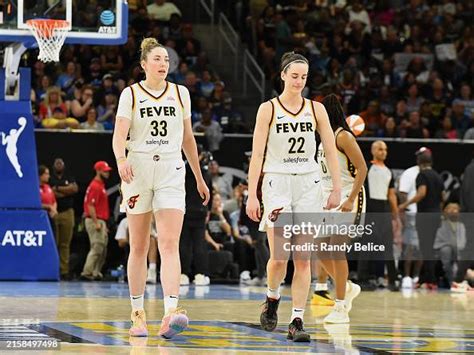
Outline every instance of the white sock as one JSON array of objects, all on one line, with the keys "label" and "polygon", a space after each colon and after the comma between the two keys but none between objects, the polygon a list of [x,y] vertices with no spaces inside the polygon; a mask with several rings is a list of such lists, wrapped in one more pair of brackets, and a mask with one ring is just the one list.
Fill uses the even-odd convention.
[{"label": "white sock", "polygon": [[164,299],[164,308],[165,314],[168,314],[168,311],[171,309],[176,309],[178,305],[178,301],[179,297],[174,295],[169,295],[171,296],[166,296]]},{"label": "white sock", "polygon": [[292,308],[292,313],[290,321],[290,323],[296,318],[300,318],[303,322],[304,312],[306,310],[302,309],[296,308]]},{"label": "white sock", "polygon": [[277,287],[277,289],[273,289],[269,288],[267,290],[267,297],[274,299],[280,299],[280,287]]},{"label": "white sock", "polygon": [[149,270],[156,270],[156,265],[157,267],[156,263],[149,263]]},{"label": "white sock", "polygon": [[130,297],[132,309],[133,312],[141,310],[144,310],[144,295],[133,296],[131,295]]},{"label": "white sock", "polygon": [[335,299],[335,305],[338,306],[340,305],[344,307],[346,306],[346,304],[345,300],[343,300]]},{"label": "white sock", "polygon": [[315,287],[315,291],[328,291],[328,287],[327,283],[316,283]]}]

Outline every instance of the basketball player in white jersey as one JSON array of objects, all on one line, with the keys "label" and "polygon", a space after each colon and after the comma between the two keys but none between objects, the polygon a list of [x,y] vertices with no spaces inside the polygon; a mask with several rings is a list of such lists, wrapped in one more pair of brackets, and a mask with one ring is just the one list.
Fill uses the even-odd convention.
[{"label": "basketball player in white jersey", "polygon": [[[341,225],[360,224],[365,210],[365,193],[363,185],[367,174],[367,167],[362,153],[353,134],[346,121],[342,107],[336,95],[332,94],[324,98],[323,104],[328,114],[331,127],[334,132],[341,175],[342,189],[342,204],[332,211],[337,213],[329,219],[335,223]],[[333,254],[329,257],[325,256],[318,261],[335,282],[336,294],[336,300],[332,311],[323,321],[329,323],[349,323],[349,318],[348,314],[352,307],[352,300],[358,296],[361,290],[359,286],[348,281],[348,265],[344,251]],[[323,195],[323,200],[329,196],[333,187],[331,175],[328,169],[327,153],[322,145],[318,150],[318,162],[321,168],[321,184]],[[347,236],[335,235],[324,239],[329,239],[329,243],[340,245],[349,241]],[[316,291],[319,291],[320,284],[316,284]]]},{"label": "basketball player in white jersey", "polygon": [[[267,265],[268,288],[266,301],[260,319],[263,330],[272,331],[276,328],[278,320],[277,311],[280,299],[279,287],[286,274],[288,258],[280,246],[276,246],[282,238],[275,233],[274,224],[280,213],[305,213],[318,212],[320,195],[318,166],[315,160],[316,150],[315,131],[320,134],[328,156],[328,168],[330,169],[334,188],[327,200],[326,208],[334,208],[340,204],[340,182],[334,137],[324,105],[303,98],[301,93],[305,86],[309,67],[307,59],[301,55],[290,52],[283,55],[280,67],[284,90],[280,96],[261,104],[257,114],[251,161],[249,169],[249,192],[246,212],[252,220],[259,221],[261,216],[261,227],[267,231],[270,249],[270,258]],[[303,316],[311,281],[310,256],[302,252],[293,252],[293,259],[295,270],[292,283],[292,301],[293,305],[288,334],[288,339],[298,342],[310,342],[310,337],[303,327]],[[262,170],[264,174],[262,185],[263,212],[260,208],[260,203],[257,197],[257,186]],[[299,236],[293,235],[292,243],[297,245]]]},{"label": "basketball player in white jersey", "polygon": [[[200,171],[196,143],[192,132],[190,99],[188,90],[184,87],[165,81],[169,67],[169,58],[166,49],[153,38],[145,38],[141,44],[141,65],[146,75],[146,79],[123,90],[119,102],[115,129],[113,139],[113,148],[122,182],[121,187],[129,224],[130,252],[128,263],[128,277],[132,308],[130,336],[148,336],[144,307],[144,292],[147,274],[147,257],[151,220],[154,214],[158,236],[158,247],[161,258],[161,269],[160,274],[164,297],[164,314],[159,335],[169,339],[184,330],[188,323],[186,312],[178,307],[178,301],[180,278],[179,239],[182,226],[185,207],[185,169],[181,153],[183,149],[197,182],[197,188],[205,204],[209,203],[209,193]],[[128,156],[124,155],[127,148]]]}]

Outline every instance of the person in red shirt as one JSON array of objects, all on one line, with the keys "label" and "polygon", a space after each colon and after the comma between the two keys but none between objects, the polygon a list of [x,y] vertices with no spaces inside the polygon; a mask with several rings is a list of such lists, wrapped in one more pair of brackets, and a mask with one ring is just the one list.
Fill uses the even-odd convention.
[{"label": "person in red shirt", "polygon": [[48,168],[44,165],[40,165],[39,168],[40,192],[40,196],[42,208],[48,211],[50,218],[54,218],[57,214],[57,203],[54,192],[51,187],[48,183],[50,178],[50,173]]},{"label": "person in red shirt", "polygon": [[107,220],[109,219],[110,213],[107,193],[105,187],[105,180],[109,178],[111,169],[107,162],[103,161],[99,161],[95,163],[94,168],[96,175],[89,185],[87,189],[84,201],[84,207],[85,225],[90,241],[90,249],[81,275],[81,279],[86,280],[95,280],[104,278],[101,271],[106,259],[108,236]]}]

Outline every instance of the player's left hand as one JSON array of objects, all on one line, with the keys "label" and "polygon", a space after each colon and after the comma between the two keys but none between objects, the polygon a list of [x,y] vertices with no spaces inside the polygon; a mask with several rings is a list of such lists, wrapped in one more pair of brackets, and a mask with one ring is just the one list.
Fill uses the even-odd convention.
[{"label": "player's left hand", "polygon": [[348,199],[343,202],[343,204],[336,210],[340,211],[339,210],[343,212],[351,212],[353,210],[353,206],[354,202],[353,200]]},{"label": "player's left hand", "polygon": [[208,203],[210,198],[210,193],[208,188],[204,181],[198,181],[197,184],[197,189],[200,196],[204,201],[203,204],[205,207]]},{"label": "player's left hand", "polygon": [[339,190],[333,190],[330,195],[324,208],[324,209],[329,210],[333,209],[339,206],[341,199],[341,191]]}]

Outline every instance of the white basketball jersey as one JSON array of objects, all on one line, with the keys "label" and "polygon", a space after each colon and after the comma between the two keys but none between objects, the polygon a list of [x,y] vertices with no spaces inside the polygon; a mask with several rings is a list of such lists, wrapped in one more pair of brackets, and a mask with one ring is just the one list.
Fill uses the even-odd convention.
[{"label": "white basketball jersey", "polygon": [[272,108],[272,117],[269,130],[263,167],[263,173],[302,174],[310,173],[317,171],[317,164],[315,160],[316,152],[316,144],[315,135],[317,124],[316,117],[312,103],[309,99],[304,99],[302,106],[298,112],[294,114],[285,109],[278,97],[271,100]]},{"label": "white basketball jersey", "polygon": [[166,87],[162,94],[157,97],[146,90],[142,83],[136,83],[130,86],[132,93],[132,120],[129,133],[130,137],[127,148],[131,152],[162,154],[181,156],[184,124],[184,112],[182,100],[179,93],[178,85],[172,83],[166,82]]},{"label": "white basketball jersey", "polygon": [[[353,183],[356,175],[356,171],[355,167],[346,155],[346,154],[337,149],[337,155],[340,169],[342,189],[347,189],[352,188]],[[324,148],[321,142],[318,151],[318,162],[321,168],[322,186],[323,190],[332,190],[332,181],[328,166],[324,149]],[[338,134],[344,129],[338,128],[335,133],[336,140]]]}]

